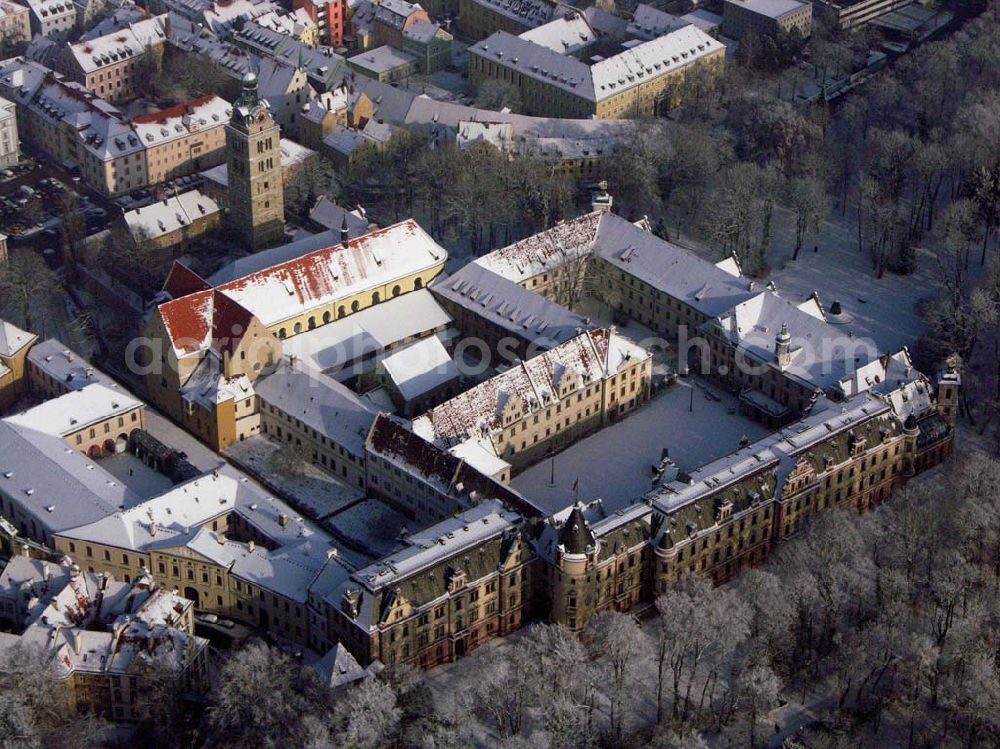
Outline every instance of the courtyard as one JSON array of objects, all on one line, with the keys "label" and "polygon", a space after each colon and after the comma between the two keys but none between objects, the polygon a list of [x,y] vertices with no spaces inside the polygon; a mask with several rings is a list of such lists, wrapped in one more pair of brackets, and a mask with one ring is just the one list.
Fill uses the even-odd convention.
[{"label": "courtyard", "polygon": [[531,467],[511,480],[512,487],[529,498],[547,513],[555,513],[571,504],[576,497],[585,502],[601,497],[606,513],[611,513],[628,505],[652,488],[652,467],[659,464],[664,448],[681,471],[689,471],[738,449],[742,436],[754,441],[769,434],[766,427],[738,414],[737,399],[698,379],[684,379],[657,395],[645,406],[618,423],[608,426],[560,453]]}]

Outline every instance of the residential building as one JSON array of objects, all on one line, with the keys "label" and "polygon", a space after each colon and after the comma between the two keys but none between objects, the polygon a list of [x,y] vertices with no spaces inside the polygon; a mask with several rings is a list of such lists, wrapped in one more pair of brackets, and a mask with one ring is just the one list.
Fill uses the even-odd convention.
[{"label": "residential building", "polygon": [[774,36],[780,33],[796,33],[804,39],[811,35],[812,17],[812,3],[795,0],[724,0],[722,32],[732,38],[741,39],[751,33],[761,36]]},{"label": "residential building", "polygon": [[280,128],[272,116],[266,103],[259,99],[257,77],[249,73],[244,77],[241,94],[234,106],[232,116],[226,128],[226,144],[229,187],[231,198],[228,208],[228,221],[235,231],[255,250],[279,243],[284,233],[283,196],[280,151]]},{"label": "residential building", "polygon": [[180,249],[192,240],[218,227],[221,222],[221,212],[216,202],[196,189],[182,193],[170,195],[147,206],[140,207],[124,213],[123,220],[136,242],[146,248],[159,249]]},{"label": "residential building", "polygon": [[54,41],[63,41],[77,26],[77,13],[76,8],[72,0],[24,0],[31,13],[31,30],[33,34],[44,36]]},{"label": "residential building", "polygon": [[232,115],[232,104],[217,96],[207,95],[192,101],[150,114],[134,118],[131,123],[142,147],[149,185],[158,185],[226,162],[226,125]]},{"label": "residential building", "polygon": [[125,29],[115,31],[103,37],[93,38],[68,46],[59,58],[59,67],[69,78],[82,84],[89,90],[108,102],[119,102],[132,100],[141,94],[139,86],[144,85],[137,72],[142,66],[148,64],[147,55],[162,57],[162,48],[166,40],[166,15],[160,15],[131,24]]},{"label": "residential building", "polygon": [[403,32],[400,47],[401,51],[412,56],[416,59],[418,72],[425,74],[430,74],[446,68],[452,64],[452,46],[453,36],[437,24],[420,20],[409,25]]},{"label": "residential building", "polygon": [[490,79],[503,81],[517,88],[526,113],[539,116],[583,118],[595,117],[599,119],[660,115],[680,103],[678,86],[695,64],[716,72],[724,63],[726,47],[694,26],[688,25],[647,42],[627,42],[617,54],[588,63],[503,31],[469,48],[469,77],[475,84]]},{"label": "residential building", "polygon": [[320,43],[318,26],[314,20],[304,8],[299,8],[290,13],[281,13],[273,11],[257,17],[254,21],[257,25],[289,36],[308,45],[315,45]]},{"label": "residential building", "polygon": [[299,129],[299,116],[303,107],[309,103],[316,95],[308,79],[305,69],[269,58],[265,58],[261,60],[257,75],[258,85],[258,96],[267,103],[271,115],[284,134],[290,137],[298,137]]},{"label": "residential building", "polygon": [[66,685],[68,708],[93,713],[117,721],[139,721],[145,716],[165,684],[179,691],[202,692],[209,686],[208,641],[194,635],[194,602],[159,586],[147,572],[136,577],[135,583],[123,583],[106,574],[85,572],[68,560],[60,564],[16,556],[7,565],[0,577],[0,600],[13,601],[20,618],[14,619],[17,643],[47,649],[53,656],[57,678]]},{"label": "residential building", "polygon": [[430,23],[431,19],[427,12],[419,4],[411,3],[406,0],[380,0],[374,4],[374,11],[372,28],[374,46],[389,46],[401,49],[405,32],[418,22]]},{"label": "residential building", "polygon": [[0,97],[0,168],[6,169],[16,165],[20,160],[20,143],[19,139],[15,103]]},{"label": "residential building", "polygon": [[336,128],[361,128],[373,115],[373,106],[370,98],[345,81],[335,89],[321,94],[302,106],[298,120],[299,130],[299,140],[304,146],[316,150],[322,147],[323,140]]},{"label": "residential building", "polygon": [[345,27],[348,14],[348,5],[347,0],[293,0],[293,9],[297,10],[302,9],[316,25],[318,30],[318,43],[338,48],[343,46]]},{"label": "residential building", "polygon": [[32,38],[31,23],[31,12],[28,7],[6,0],[0,3],[0,51],[7,52],[17,45],[23,43],[28,43]]}]

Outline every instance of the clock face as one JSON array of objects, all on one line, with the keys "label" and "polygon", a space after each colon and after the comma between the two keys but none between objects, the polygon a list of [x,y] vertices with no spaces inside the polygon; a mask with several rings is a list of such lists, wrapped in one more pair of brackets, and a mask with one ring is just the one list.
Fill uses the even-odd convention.
[{"label": "clock face", "polygon": [[264,124],[267,118],[267,114],[265,111],[261,111],[257,114],[256,119],[259,124]]}]

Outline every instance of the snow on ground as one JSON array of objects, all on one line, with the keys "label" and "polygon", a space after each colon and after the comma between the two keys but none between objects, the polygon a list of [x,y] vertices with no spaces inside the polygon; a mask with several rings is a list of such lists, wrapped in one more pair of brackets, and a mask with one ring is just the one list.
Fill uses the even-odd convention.
[{"label": "snow on ground", "polygon": [[[769,260],[772,267],[771,279],[775,282],[781,295],[795,301],[804,300],[816,289],[827,311],[832,302],[839,299],[845,311],[854,317],[852,327],[859,334],[871,337],[883,351],[895,351],[904,345],[912,345],[925,328],[917,312],[917,303],[936,294],[932,278],[937,262],[932,252],[917,250],[917,269],[914,274],[902,276],[886,272],[880,280],[874,274],[870,255],[857,250],[856,225],[849,214],[843,218],[836,209],[822,226],[819,238],[808,240],[796,261],[791,260],[794,245],[790,213],[780,208],[776,210],[779,228]],[[819,247],[818,253],[813,251],[814,245]]]},{"label": "snow on ground", "polygon": [[[548,512],[555,512],[573,503],[573,483],[579,478],[579,499],[586,501],[600,497],[608,514],[626,506],[651,488],[652,465],[659,463],[662,449],[666,448],[680,470],[689,471],[738,449],[742,435],[754,441],[769,433],[765,427],[738,414],[735,398],[705,385],[699,380],[682,380],[678,384],[659,394],[637,412],[575,444],[554,457],[555,486],[549,485],[552,466],[550,460],[544,460],[515,477],[510,485]],[[720,398],[717,402],[706,397],[708,390]]]},{"label": "snow on ground", "polygon": [[225,450],[224,454],[239,466],[257,476],[313,519],[323,519],[363,499],[365,494],[361,489],[349,486],[332,475],[309,463],[302,463],[299,475],[287,475],[275,470],[271,463],[272,456],[281,449],[281,444],[261,435],[234,444]]},{"label": "snow on ground", "polygon": [[[772,247],[767,258],[771,269],[768,279],[775,283],[780,295],[792,301],[801,301],[817,290],[826,311],[834,301],[839,299],[845,312],[854,318],[851,325],[856,334],[872,338],[881,351],[894,352],[904,345],[912,345],[923,331],[924,325],[917,312],[917,303],[935,295],[934,275],[937,262],[932,252],[917,248],[917,271],[906,277],[887,272],[880,280],[876,277],[869,252],[858,252],[856,218],[849,210],[845,217],[835,208],[823,223],[817,236],[808,236],[797,260],[791,261],[794,247],[794,215],[780,205],[774,210]],[[671,225],[670,238],[696,251],[699,255],[716,261],[720,259],[720,251],[701,239],[680,233]]]},{"label": "snow on ground", "polygon": [[162,494],[173,487],[173,483],[169,478],[149,467],[140,459],[129,453],[123,453],[105,457],[99,460],[99,465],[128,487],[145,499]]},{"label": "snow on ground", "polygon": [[400,546],[399,539],[400,531],[407,527],[413,530],[414,526],[401,514],[379,500],[368,498],[326,519],[322,525],[340,540],[359,550],[363,550],[374,558],[379,558],[387,555]]}]

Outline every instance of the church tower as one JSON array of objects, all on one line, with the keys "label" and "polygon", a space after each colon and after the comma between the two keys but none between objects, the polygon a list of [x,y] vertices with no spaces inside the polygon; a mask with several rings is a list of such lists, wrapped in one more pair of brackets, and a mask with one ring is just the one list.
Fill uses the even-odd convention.
[{"label": "church tower", "polygon": [[229,200],[228,219],[232,228],[255,250],[280,243],[283,237],[284,222],[282,176],[280,157],[280,129],[270,113],[267,103],[258,98],[257,77],[251,72],[243,77],[241,93],[233,108],[231,119],[226,128]]}]

